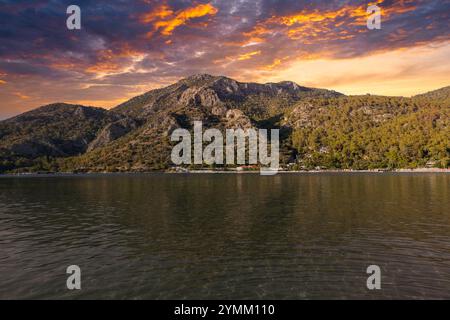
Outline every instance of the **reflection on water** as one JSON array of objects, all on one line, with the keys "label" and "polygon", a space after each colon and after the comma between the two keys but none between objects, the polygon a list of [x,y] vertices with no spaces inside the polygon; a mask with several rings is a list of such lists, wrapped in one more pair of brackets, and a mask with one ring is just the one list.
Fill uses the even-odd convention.
[{"label": "reflection on water", "polygon": [[[408,298],[450,298],[450,174],[287,174],[268,177],[250,174],[182,175],[153,174],[149,175],[124,175],[12,178],[0,178],[0,298],[44,298],[223,299]],[[382,291],[369,291],[366,287],[366,267],[372,264],[380,265],[382,272]],[[66,290],[66,266],[77,264],[82,268],[82,291]]]}]

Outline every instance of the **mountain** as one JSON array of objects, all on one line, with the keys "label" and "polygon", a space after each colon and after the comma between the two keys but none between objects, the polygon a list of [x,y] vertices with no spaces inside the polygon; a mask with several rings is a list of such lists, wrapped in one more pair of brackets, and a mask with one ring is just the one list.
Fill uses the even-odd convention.
[{"label": "mountain", "polygon": [[242,83],[226,77],[218,77],[205,74],[200,74],[183,79],[175,84],[161,89],[153,90],[130,100],[116,107],[114,111],[140,118],[145,118],[168,108],[195,106],[210,110],[213,114],[222,112],[226,109],[237,108],[262,117],[267,116],[270,112],[290,105],[294,102],[307,97],[336,97],[342,94],[328,90],[302,87],[292,82],[286,82],[262,84],[254,83]]},{"label": "mountain", "polygon": [[202,121],[205,128],[279,128],[281,133],[281,163],[295,169],[326,168],[350,168],[357,169],[380,168],[400,168],[424,166],[431,163],[436,166],[447,167],[450,160],[448,87],[411,98],[372,96],[345,96],[335,91],[303,87],[291,82],[268,83],[264,84],[239,82],[229,78],[200,74],[183,79],[172,85],[151,91],[131,99],[110,110],[58,103],[45,106],[4,121],[0,121],[0,172],[43,171],[69,171],[84,172],[165,170],[171,166],[170,155],[173,144],[170,140],[170,133],[177,128],[192,129],[193,121]]},{"label": "mountain", "polygon": [[424,94],[417,95],[413,98],[420,99],[426,99],[438,101],[441,101],[450,105],[450,86],[449,86],[428,92]]},{"label": "mountain", "polygon": [[125,121],[130,121],[126,116],[99,108],[59,103],[47,105],[0,122],[0,169],[4,171],[9,169],[32,166],[43,161],[47,161],[51,158],[65,157],[78,155],[86,152],[92,143],[97,143],[103,131],[110,127],[114,127]]}]

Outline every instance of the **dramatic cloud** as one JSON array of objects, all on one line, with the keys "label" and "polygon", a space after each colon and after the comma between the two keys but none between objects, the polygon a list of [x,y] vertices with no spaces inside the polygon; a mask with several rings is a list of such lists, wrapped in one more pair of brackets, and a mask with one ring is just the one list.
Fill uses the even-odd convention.
[{"label": "dramatic cloud", "polygon": [[[8,22],[0,24],[0,118],[4,118],[43,104],[58,101],[74,102],[106,107],[112,107],[137,94],[168,84],[195,73],[208,73],[230,76],[242,81],[257,81],[292,80],[304,85],[324,87],[354,94],[367,92],[410,95],[434,87],[449,85],[449,59],[442,58],[450,51],[450,0],[378,0],[374,1],[302,0],[204,0],[196,1],[174,0],[159,1],[147,0],[123,1],[89,0],[75,1],[63,0],[59,1],[27,0],[22,1],[2,0],[0,4],[0,20]],[[66,26],[66,7],[73,3],[81,7],[82,30],[68,30]],[[368,16],[367,9],[370,4],[379,5],[382,13],[382,30],[370,30],[365,26]]]},{"label": "dramatic cloud", "polygon": [[[209,15],[214,15],[219,11],[215,7],[210,4],[202,4],[182,10],[175,14],[166,4],[164,4],[158,7],[157,7],[149,13],[142,15],[141,21],[145,23],[152,23],[155,30],[162,29],[160,34],[167,36],[171,35],[176,28],[182,25],[187,23],[191,19],[203,17]],[[153,31],[148,34],[151,38]]]}]

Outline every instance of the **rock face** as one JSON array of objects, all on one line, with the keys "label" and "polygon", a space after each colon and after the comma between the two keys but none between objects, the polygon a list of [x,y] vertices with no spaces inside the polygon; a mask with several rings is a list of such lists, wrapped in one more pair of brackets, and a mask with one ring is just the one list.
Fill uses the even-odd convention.
[{"label": "rock face", "polygon": [[200,105],[206,107],[212,107],[217,106],[222,104],[216,92],[210,88],[206,88],[200,87],[201,88],[193,87],[185,90],[181,96],[179,100],[181,105],[190,105],[188,104]]},{"label": "rock face", "polygon": [[236,109],[232,109],[227,111],[226,116],[227,123],[226,127],[229,129],[248,129],[253,128],[253,126],[249,117],[244,114],[241,110]]},{"label": "rock face", "polygon": [[111,142],[118,139],[139,126],[139,123],[135,120],[128,117],[109,124],[104,127],[93,141],[89,145],[87,149],[88,152],[101,147],[105,146]]},{"label": "rock face", "polygon": [[138,118],[146,119],[150,116],[168,109],[187,107],[194,107],[202,108],[216,116],[223,116],[227,109],[238,109],[247,104],[252,104],[255,112],[266,113],[271,109],[291,105],[295,102],[308,97],[339,97],[340,93],[328,90],[302,87],[292,82],[286,82],[262,84],[254,83],[244,83],[222,76],[213,76],[205,74],[200,74],[183,79],[176,83],[167,87],[151,91],[131,99],[113,109],[115,112]]},{"label": "rock face", "polygon": [[211,109],[211,113],[216,116],[221,117],[225,116],[227,111],[227,108],[223,106],[216,106]]},{"label": "rock face", "polygon": [[301,103],[293,109],[291,113],[287,116],[286,116],[284,120],[284,124],[294,128],[300,128],[309,127],[311,123],[311,112],[314,108],[314,106],[309,103]]}]

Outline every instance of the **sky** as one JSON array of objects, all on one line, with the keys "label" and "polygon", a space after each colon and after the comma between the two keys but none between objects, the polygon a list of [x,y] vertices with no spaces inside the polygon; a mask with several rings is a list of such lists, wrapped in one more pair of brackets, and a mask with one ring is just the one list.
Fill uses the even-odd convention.
[{"label": "sky", "polygon": [[[377,0],[373,1],[297,0],[160,0],[115,0],[49,0],[0,0],[0,119],[4,119],[48,103],[63,102],[110,108],[146,91],[174,83],[182,78],[199,73],[228,76],[239,81],[264,83],[290,80],[300,85],[331,89],[347,94],[373,94],[410,96],[450,85],[450,0]],[[81,30],[69,30],[66,25],[68,16],[66,12],[68,5],[78,5],[81,10]],[[367,8],[374,3],[381,9],[381,29],[368,30],[367,25]]]}]

